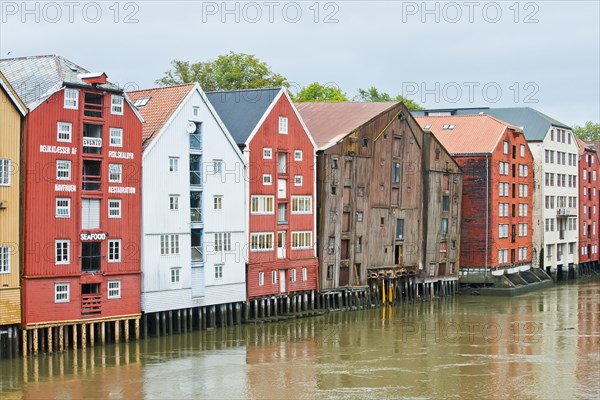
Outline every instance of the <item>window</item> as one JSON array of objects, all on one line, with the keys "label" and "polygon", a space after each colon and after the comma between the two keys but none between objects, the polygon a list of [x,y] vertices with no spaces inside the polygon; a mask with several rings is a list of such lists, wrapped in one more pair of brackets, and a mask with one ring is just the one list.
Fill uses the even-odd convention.
[{"label": "window", "polygon": [[178,286],[180,285],[180,281],[181,275],[180,277],[181,268],[175,267],[177,268],[170,268],[170,282],[172,286]]},{"label": "window", "polygon": [[72,124],[67,122],[58,122],[57,125],[57,141],[60,142],[71,142],[72,140]]},{"label": "window", "polygon": [[274,196],[254,195],[256,196],[251,196],[251,214],[274,214]]},{"label": "window", "polygon": [[508,224],[499,224],[499,232],[498,237],[501,238],[508,238]]},{"label": "window", "polygon": [[448,232],[448,219],[446,218],[442,218],[441,221],[441,233],[442,235],[446,235]]},{"label": "window", "polygon": [[[10,186],[11,182],[10,183],[10,178],[11,160],[9,159],[0,159],[0,186]],[[57,178],[58,176],[58,165],[57,167]]]},{"label": "window", "polygon": [[121,298],[121,281],[117,280],[113,281],[108,281],[108,299],[114,299]]},{"label": "window", "polygon": [[499,174],[502,175],[509,175],[509,163],[507,162],[501,162],[503,161],[499,162]]},{"label": "window", "polygon": [[108,241],[108,246],[109,250],[108,255],[108,261],[109,263],[114,262],[120,262],[121,260],[121,240],[119,239],[112,239]]},{"label": "window", "polygon": [[363,220],[363,212],[356,212],[356,221],[358,222],[362,222]]},{"label": "window", "polygon": [[121,183],[122,181],[122,165],[120,164],[109,164],[109,182],[114,183]]},{"label": "window", "polygon": [[443,260],[447,258],[447,242],[440,242],[439,245],[440,256],[440,260]]},{"label": "window", "polygon": [[305,231],[303,232],[292,232],[292,246],[291,244],[292,249],[308,249],[312,248],[312,231]]},{"label": "window", "polygon": [[55,303],[58,303],[69,302],[69,283],[56,283],[55,286]]},{"label": "window", "polygon": [[82,199],[82,229],[98,229],[100,226],[100,199]]},{"label": "window", "polygon": [[508,203],[499,203],[499,208],[498,206],[499,212],[499,217],[508,217],[508,213],[509,205]]},{"label": "window", "polygon": [[404,220],[402,219],[397,219],[396,222],[396,237],[395,235],[396,240],[403,240],[403,236]]},{"label": "window", "polygon": [[504,141],[503,146],[503,153],[505,154],[509,154],[509,143],[508,141]]},{"label": "window", "polygon": [[310,214],[312,211],[312,196],[292,196],[292,214]]},{"label": "window", "polygon": [[70,240],[55,240],[55,264],[59,265],[68,264],[70,263]]},{"label": "window", "polygon": [[151,98],[149,97],[145,98],[141,98],[137,100],[134,102],[134,106],[138,108],[144,107],[148,103]]},{"label": "window", "polygon": [[121,218],[121,200],[119,199],[109,199],[108,202],[108,217],[111,218]]},{"label": "window", "polygon": [[518,236],[521,237],[526,237],[527,235],[528,228],[528,224],[524,223],[519,223],[518,228]]},{"label": "window", "polygon": [[123,96],[116,95],[112,95],[111,98],[111,114],[118,115],[123,115],[124,105],[124,100]]},{"label": "window", "polygon": [[271,272],[272,278],[272,284],[276,284],[277,282],[277,271],[273,271]]},{"label": "window", "polygon": [[231,233],[215,233],[214,236],[214,250],[217,251],[231,251]]},{"label": "window", "polygon": [[110,128],[110,138],[109,143],[111,147],[122,147],[123,145],[123,130],[120,128]]},{"label": "window", "polygon": [[525,145],[520,145],[520,156],[523,157],[525,156]]},{"label": "window", "polygon": [[169,198],[169,206],[171,211],[178,211],[179,209],[179,195],[170,195]]},{"label": "window", "polygon": [[509,184],[507,183],[501,183],[503,182],[499,183],[499,197],[508,197],[509,195]]},{"label": "window", "polygon": [[264,148],[263,151],[263,159],[272,159],[272,149],[270,148]]},{"label": "window", "polygon": [[79,91],[76,89],[72,89],[66,88],[64,91],[64,108],[67,109],[78,109],[78,95]]},{"label": "window", "polygon": [[259,286],[263,286],[264,284],[264,272],[262,271],[261,270],[258,274],[258,282]]},{"label": "window", "polygon": [[56,217],[59,218],[69,218],[70,216],[70,198],[56,198]]},{"label": "window", "polygon": [[161,249],[161,255],[179,254],[179,234],[174,234],[166,235],[160,235]]},{"label": "window", "polygon": [[174,173],[178,172],[179,168],[178,169],[179,158],[177,157],[169,157],[169,172],[173,172]]},{"label": "window", "polygon": [[223,161],[221,160],[213,160],[213,173],[216,174],[221,174],[222,172]]},{"label": "window", "polygon": [[307,267],[303,267],[302,270],[302,279],[303,281],[307,281]]},{"label": "window", "polygon": [[302,150],[295,150],[294,153],[294,160],[297,161],[302,161],[303,155]]},{"label": "window", "polygon": [[294,185],[297,186],[302,186],[302,175],[295,175],[294,178]]},{"label": "window", "polygon": [[334,158],[333,157],[332,162],[331,168],[334,169],[338,169],[338,159]]},{"label": "window", "polygon": [[270,174],[264,174],[263,177],[263,185],[272,185],[272,175]]},{"label": "window", "polygon": [[448,212],[449,210],[449,196],[445,195],[442,198],[442,211],[444,212]]},{"label": "window", "polygon": [[294,283],[295,281],[296,283],[296,269],[294,268],[293,267],[290,271],[290,282]]},{"label": "window", "polygon": [[57,160],[56,165],[56,179],[59,180],[70,180],[71,178],[71,161],[63,160]]},{"label": "window", "polygon": [[528,197],[528,185],[526,184],[519,184],[519,197]]},{"label": "window", "polygon": [[219,280],[223,278],[223,265],[215,265],[214,268],[214,276],[216,280]]},{"label": "window", "polygon": [[332,196],[336,196],[337,192],[337,187],[335,186],[331,186],[331,194]]},{"label": "window", "polygon": [[251,242],[250,251],[273,251],[273,243],[274,233],[251,233]]},{"label": "window", "polygon": [[400,181],[400,163],[396,162],[392,163],[392,182],[395,183],[399,183]]},{"label": "window", "polygon": [[199,117],[200,109],[200,107],[198,106],[194,106],[193,105],[192,110],[193,117]]},{"label": "window", "polygon": [[0,273],[10,273],[10,247],[6,246],[2,246],[1,248],[0,246]]},{"label": "window", "polygon": [[288,118],[284,116],[280,116],[279,119],[279,133],[282,134],[287,134],[288,132]]},{"label": "window", "polygon": [[214,196],[213,199],[213,209],[216,210],[222,210],[222,196]]},{"label": "window", "polygon": [[506,250],[498,250],[498,263],[500,264],[509,262],[508,261],[508,250],[504,249]]},{"label": "window", "polygon": [[528,177],[528,167],[527,165],[519,164],[519,176],[522,177]]},{"label": "window", "polygon": [[519,206],[519,215],[520,217],[529,215],[528,214],[528,204],[524,203],[520,203]]}]

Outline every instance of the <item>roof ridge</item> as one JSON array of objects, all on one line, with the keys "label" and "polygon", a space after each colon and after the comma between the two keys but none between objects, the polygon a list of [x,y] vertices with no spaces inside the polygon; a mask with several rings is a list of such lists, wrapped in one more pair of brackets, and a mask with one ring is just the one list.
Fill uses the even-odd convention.
[{"label": "roof ridge", "polygon": [[31,59],[42,58],[55,57],[59,57],[55,54],[48,54],[46,55],[26,56],[21,57],[1,58],[0,57],[0,61],[9,61],[16,60]]},{"label": "roof ridge", "polygon": [[279,87],[263,88],[240,89],[228,90],[221,90],[205,91],[206,94],[219,93],[226,93],[241,92],[252,91],[273,90],[280,90],[284,87],[280,86]]},{"label": "roof ridge", "polygon": [[185,83],[173,85],[165,86],[160,86],[151,88],[143,89],[132,90],[127,92],[128,93],[132,93],[146,91],[160,90],[174,88],[186,86],[193,86],[197,84],[197,82],[192,82],[188,83]]}]

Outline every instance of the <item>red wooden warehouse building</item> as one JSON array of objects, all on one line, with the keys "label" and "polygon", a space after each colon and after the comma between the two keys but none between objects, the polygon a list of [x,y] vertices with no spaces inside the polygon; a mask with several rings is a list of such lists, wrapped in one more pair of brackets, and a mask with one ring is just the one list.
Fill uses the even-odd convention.
[{"label": "red wooden warehouse building", "polygon": [[598,223],[599,221],[599,210],[598,210],[600,195],[598,192],[600,180],[600,165],[598,155],[595,146],[590,145],[579,139],[577,139],[579,147],[579,218],[580,222],[579,233],[579,267],[589,274],[589,268],[597,268],[600,257],[599,250],[599,239],[600,235]]},{"label": "red wooden warehouse building", "polygon": [[460,268],[491,269],[504,269],[518,267],[523,270],[531,268],[532,252],[532,235],[533,157],[525,138],[521,129],[487,115],[468,115],[464,116],[429,116],[416,118],[423,129],[431,131],[446,148],[464,172],[462,206],[462,231],[460,255]]},{"label": "red wooden warehouse building", "polygon": [[306,297],[318,289],[315,228],[316,222],[315,197],[315,163],[316,145],[292,103],[285,89],[264,89],[206,93],[208,98],[247,158],[248,163],[249,201],[249,232],[247,272],[247,299],[259,298],[276,300],[272,308],[289,307],[289,300],[285,306],[272,297],[290,297],[295,304],[296,295],[302,293],[306,303]]},{"label": "red wooden warehouse building", "polygon": [[142,120],[121,89],[107,81],[105,73],[92,73],[61,57],[54,55],[0,60],[0,68],[29,109],[23,134],[23,163],[20,173],[24,179],[22,205],[22,249],[23,349],[32,351],[60,349],[69,344],[85,346],[86,342],[103,341],[109,335],[117,340],[122,336],[127,339],[138,325],[140,310],[140,220],[141,144]]}]

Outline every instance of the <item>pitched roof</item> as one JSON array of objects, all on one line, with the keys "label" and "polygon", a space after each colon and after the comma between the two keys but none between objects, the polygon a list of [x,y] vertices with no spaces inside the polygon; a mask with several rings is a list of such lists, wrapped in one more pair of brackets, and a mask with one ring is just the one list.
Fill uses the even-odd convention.
[{"label": "pitched roof", "polygon": [[282,88],[271,88],[269,89],[260,89],[206,92],[206,96],[238,145],[243,145],[251,134],[273,101],[277,96]]},{"label": "pitched roof", "polygon": [[[81,78],[80,74],[89,74],[89,71],[62,57],[54,55],[37,56],[5,59],[0,59],[0,70],[11,84],[22,101],[28,108],[33,109],[42,101],[54,93],[66,84],[92,87]],[[122,91],[115,85],[109,82],[105,84],[96,86],[105,90],[117,92]]]},{"label": "pitched roof", "polygon": [[294,103],[315,141],[319,150],[323,150],[329,148],[354,130],[378,115],[397,104],[397,102],[309,102],[305,103]]},{"label": "pitched roof", "polygon": [[430,130],[448,151],[451,155],[466,154],[488,154],[492,153],[508,128],[521,132],[520,128],[511,125],[485,114],[483,115],[443,116],[433,116],[415,117],[420,126],[425,130]]},{"label": "pitched roof", "polygon": [[465,108],[449,109],[421,110],[411,112],[415,116],[422,116],[448,112],[452,115],[471,115],[486,114],[507,122],[516,126],[522,127],[527,141],[542,141],[552,125],[564,129],[572,129],[567,125],[562,123],[532,108],[528,107],[496,108],[483,108]]},{"label": "pitched roof", "polygon": [[27,112],[27,108],[18,96],[2,72],[0,72],[0,85],[4,90],[17,110],[21,113],[22,116],[25,116]]},{"label": "pitched roof", "polygon": [[161,129],[195,85],[194,83],[186,84],[128,92],[128,95],[133,103],[141,99],[149,98],[150,99],[145,106],[137,108],[144,119],[145,122],[143,126],[142,139],[144,148],[150,143],[152,139]]},{"label": "pitched roof", "polygon": [[589,147],[591,149],[597,152],[600,152],[600,141],[587,141],[586,143]]}]

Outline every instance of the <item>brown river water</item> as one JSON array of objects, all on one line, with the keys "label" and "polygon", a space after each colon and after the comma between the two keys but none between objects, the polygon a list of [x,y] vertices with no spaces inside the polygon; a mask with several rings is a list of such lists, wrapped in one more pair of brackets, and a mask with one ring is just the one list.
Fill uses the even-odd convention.
[{"label": "brown river water", "polygon": [[600,399],[600,281],[558,286],[515,298],[501,298],[466,296],[387,308],[331,313],[318,317],[270,324],[248,325],[177,335],[29,358],[0,361],[0,399],[88,398],[132,399],[143,398],[270,398],[275,399],[368,398],[567,399]]}]

